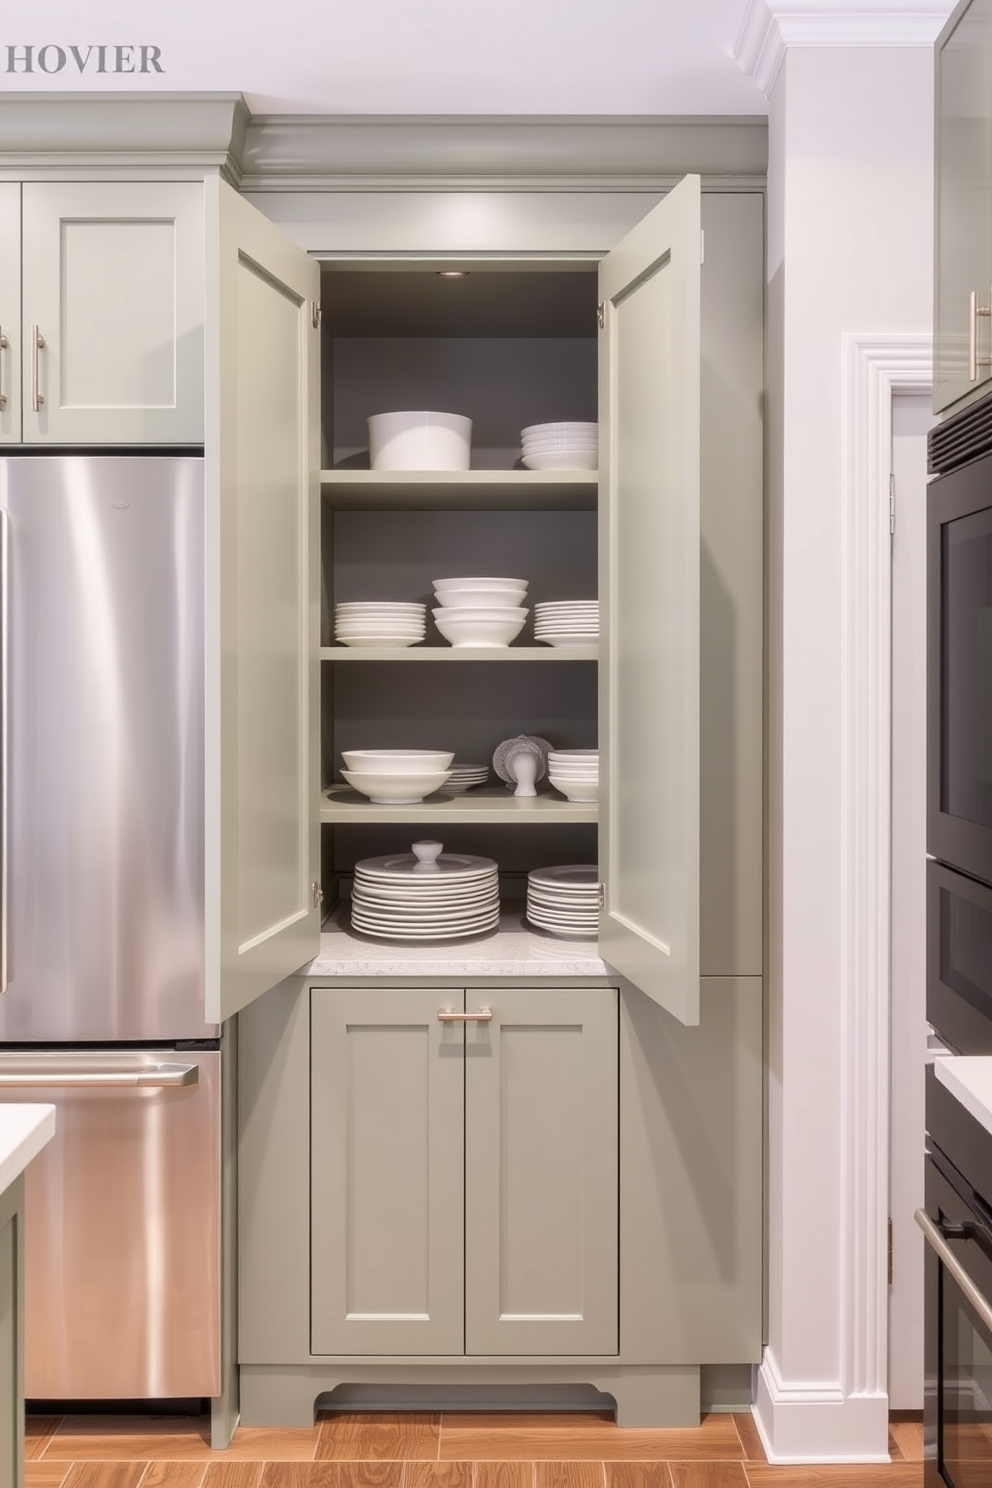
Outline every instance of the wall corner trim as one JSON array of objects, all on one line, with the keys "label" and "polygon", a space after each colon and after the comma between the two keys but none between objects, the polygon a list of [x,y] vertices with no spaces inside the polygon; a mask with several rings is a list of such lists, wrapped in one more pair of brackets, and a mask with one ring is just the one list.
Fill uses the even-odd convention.
[{"label": "wall corner trim", "polygon": [[950,0],[848,0],[842,11],[834,11],[820,1],[814,4],[806,0],[750,0],[732,54],[743,72],[755,81],[767,99],[770,94],[789,47],[932,47],[951,9]]}]

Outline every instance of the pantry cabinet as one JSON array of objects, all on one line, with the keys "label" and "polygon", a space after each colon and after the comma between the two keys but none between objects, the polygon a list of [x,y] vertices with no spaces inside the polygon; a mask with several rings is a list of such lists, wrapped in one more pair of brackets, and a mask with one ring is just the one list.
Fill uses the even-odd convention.
[{"label": "pantry cabinet", "polygon": [[202,182],[29,181],[0,183],[0,272],[0,378],[5,405],[0,410],[0,444],[53,445],[198,445],[204,442],[204,190]]}]

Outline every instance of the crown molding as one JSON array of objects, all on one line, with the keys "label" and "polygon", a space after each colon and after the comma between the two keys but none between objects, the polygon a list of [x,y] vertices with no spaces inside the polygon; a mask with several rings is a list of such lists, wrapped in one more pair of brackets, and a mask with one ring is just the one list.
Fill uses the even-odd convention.
[{"label": "crown molding", "polygon": [[846,0],[841,11],[825,8],[822,0],[749,0],[733,54],[740,68],[769,96],[788,47],[932,47],[952,8],[951,0]]}]

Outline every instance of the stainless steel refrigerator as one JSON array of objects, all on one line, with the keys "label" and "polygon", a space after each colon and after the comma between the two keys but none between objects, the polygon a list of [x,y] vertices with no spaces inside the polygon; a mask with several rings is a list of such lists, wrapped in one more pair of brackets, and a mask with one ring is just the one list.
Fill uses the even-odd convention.
[{"label": "stainless steel refrigerator", "polygon": [[199,458],[152,455],[21,455],[0,459],[0,1046],[0,1100],[49,1100],[57,1106],[57,1137],[27,1172],[26,1389],[29,1398],[58,1400],[201,1397],[219,1394],[220,1056],[217,1026],[204,1023],[203,462]]}]

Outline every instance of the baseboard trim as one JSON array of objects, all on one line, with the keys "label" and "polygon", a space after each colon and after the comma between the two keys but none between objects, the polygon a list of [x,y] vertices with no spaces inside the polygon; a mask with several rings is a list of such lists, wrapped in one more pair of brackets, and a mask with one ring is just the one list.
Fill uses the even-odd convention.
[{"label": "baseboard trim", "polygon": [[878,1453],[877,1443],[888,1439],[888,1398],[886,1393],[845,1396],[838,1381],[784,1381],[771,1351],[766,1349],[762,1364],[755,1369],[753,1417],[769,1462],[776,1465],[852,1464],[888,1463],[888,1452]]}]

